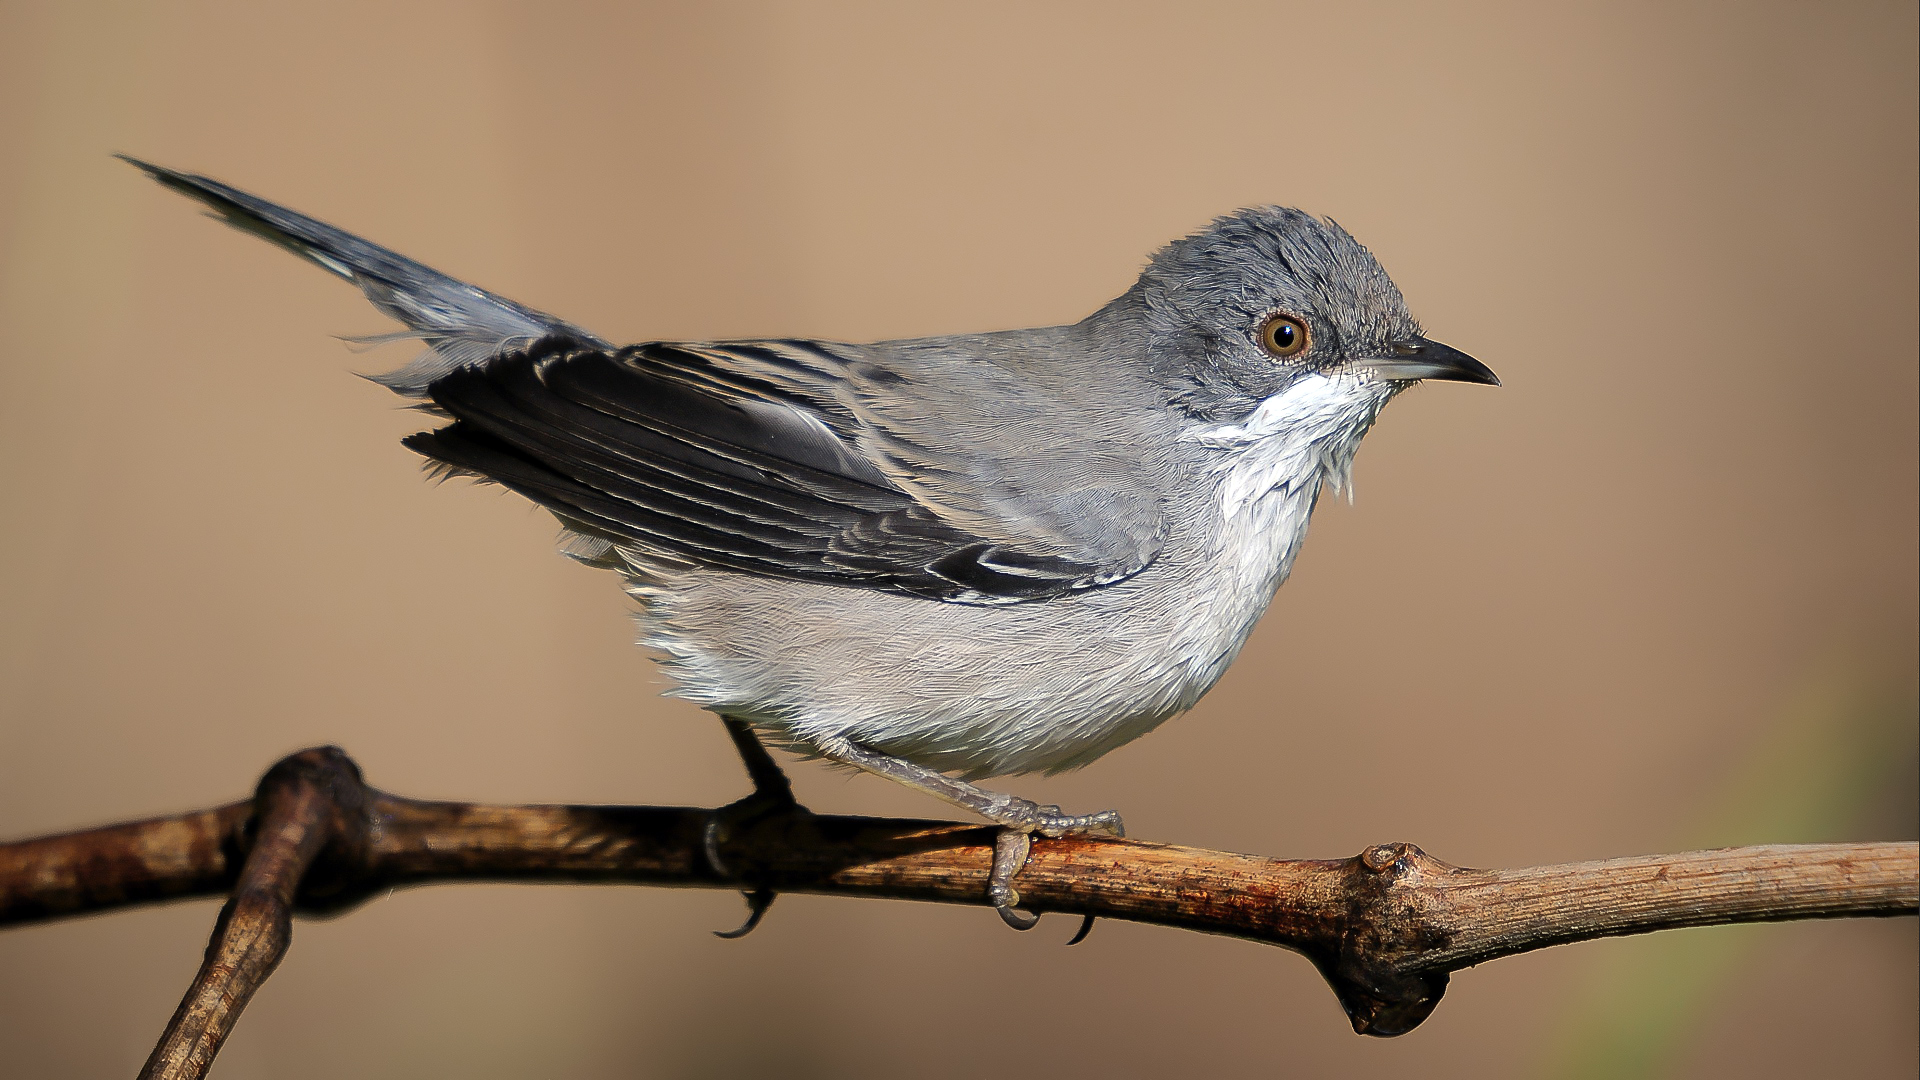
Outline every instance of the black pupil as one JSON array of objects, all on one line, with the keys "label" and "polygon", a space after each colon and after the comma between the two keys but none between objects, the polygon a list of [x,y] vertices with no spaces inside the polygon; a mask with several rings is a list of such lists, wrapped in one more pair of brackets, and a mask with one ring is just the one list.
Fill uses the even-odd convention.
[{"label": "black pupil", "polygon": [[1296,338],[1296,330],[1294,326],[1284,321],[1276,321],[1271,333],[1274,345],[1279,349],[1284,350],[1292,348]]}]

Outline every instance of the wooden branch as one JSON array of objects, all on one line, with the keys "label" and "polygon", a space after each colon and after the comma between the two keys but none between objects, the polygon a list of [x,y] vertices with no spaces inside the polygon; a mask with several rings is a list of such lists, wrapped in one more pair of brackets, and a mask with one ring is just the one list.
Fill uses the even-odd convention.
[{"label": "wooden branch", "polygon": [[[476,805],[408,800],[367,788],[345,753],[329,746],[292,755],[267,772],[253,800],[189,814],[0,845],[0,926],[186,897],[229,893],[203,965],[142,1076],[162,1080],[201,1077],[246,1002],[285,953],[294,912],[334,914],[395,886],[454,881],[568,881],[809,892],[984,905],[995,829],[947,822],[776,813],[728,830],[721,855],[736,877],[722,877],[705,855],[705,835],[716,811],[700,808]],[[1383,844],[1344,860],[1287,861],[1131,840],[1038,838],[1017,883],[1023,907],[1182,927],[1280,945],[1306,955],[1328,980],[1359,1033],[1389,1037],[1409,1031],[1432,1013],[1453,970],[1533,949],[1591,938],[1718,923],[1913,914],[1920,909],[1920,846],[1912,842],[1759,846],[1506,870],[1452,867],[1407,844]]]},{"label": "wooden branch", "polygon": [[142,1071],[141,1080],[203,1076],[253,993],[278,965],[290,943],[294,900],[318,855],[325,849],[337,860],[363,861],[369,831],[365,800],[369,792],[351,761],[340,750],[328,748],[295,755],[277,763],[262,780],[253,806],[251,848],[216,925],[201,968]]}]

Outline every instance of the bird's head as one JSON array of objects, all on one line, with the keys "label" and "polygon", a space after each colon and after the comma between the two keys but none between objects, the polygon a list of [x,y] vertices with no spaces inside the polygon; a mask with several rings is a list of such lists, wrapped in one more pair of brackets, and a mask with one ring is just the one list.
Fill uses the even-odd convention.
[{"label": "bird's head", "polygon": [[1413,382],[1426,379],[1499,384],[1492,371],[1470,356],[1424,337],[1398,289],[1371,253],[1338,225],[1291,208],[1257,206],[1218,219],[1202,231],[1167,245],[1154,257],[1135,286],[1108,309],[1123,307],[1149,337],[1148,359],[1157,380],[1172,389],[1175,403],[1201,420],[1238,420],[1310,375],[1328,376],[1358,398],[1374,400],[1374,407]]}]

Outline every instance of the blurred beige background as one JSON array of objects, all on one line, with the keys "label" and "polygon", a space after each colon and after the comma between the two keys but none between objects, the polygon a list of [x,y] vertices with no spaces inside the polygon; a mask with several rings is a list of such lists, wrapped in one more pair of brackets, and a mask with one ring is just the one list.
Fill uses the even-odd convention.
[{"label": "blurred beige background", "polygon": [[[1393,404],[1359,458],[1357,504],[1324,506],[1294,577],[1225,683],[1192,714],[1076,775],[1008,786],[1077,808],[1119,807],[1137,836],[1279,855],[1332,858],[1398,838],[1462,865],[1518,865],[1741,842],[1913,837],[1916,650],[1916,10],[1887,4],[653,5],[0,5],[0,581],[0,837],[19,837],[237,799],[279,754],[328,741],[348,748],[380,787],[424,798],[720,804],[746,789],[716,722],[657,693],[614,580],[554,556],[552,522],[498,491],[428,483],[397,439],[422,423],[354,373],[399,364],[405,351],[356,357],[329,336],[387,329],[347,286],[222,227],[107,156],[116,149],[227,179],[620,340],[786,333],[864,339],[1073,321],[1125,287],[1155,246],[1241,204],[1282,201],[1336,217],[1382,257],[1432,334],[1490,362],[1506,388],[1426,387]],[[1306,961],[1248,943],[1108,922],[1070,951],[1068,918],[1016,936],[985,911],[788,896],[745,942],[713,939],[742,914],[734,895],[635,888],[445,887],[394,894],[334,922],[307,922],[215,1069],[218,1077],[1257,1076],[1912,1076],[1919,1066],[1913,920],[1728,928],[1578,945],[1465,971],[1427,1026],[1393,1042],[1356,1038]],[[207,901],[0,932],[0,1074],[131,1076],[194,970],[217,904]],[[799,766],[801,796],[822,811],[940,815],[941,807],[885,784]]]}]

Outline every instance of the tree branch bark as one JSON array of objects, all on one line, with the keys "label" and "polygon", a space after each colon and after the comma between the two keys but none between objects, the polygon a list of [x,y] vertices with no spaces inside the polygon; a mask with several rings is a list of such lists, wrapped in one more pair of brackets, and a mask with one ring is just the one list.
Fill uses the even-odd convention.
[{"label": "tree branch bark", "polygon": [[[705,832],[716,811],[702,808],[480,805],[409,800],[368,788],[344,752],[330,747],[293,754],[266,773],[253,800],[192,813],[0,845],[0,927],[185,897],[229,894],[203,965],[142,1076],[167,1080],[202,1076],[246,1002],[286,952],[294,913],[333,914],[396,886],[455,881],[567,881],[808,892],[985,905],[995,828],[933,821],[777,813],[730,829],[721,854],[736,877],[723,877],[705,858]],[[1431,1014],[1454,970],[1525,951],[1591,938],[1722,923],[1913,914],[1920,909],[1920,846],[1912,842],[1757,846],[1504,870],[1456,868],[1403,843],[1376,845],[1349,859],[1289,861],[1130,840],[1038,838],[1016,884],[1024,907],[1189,928],[1279,945],[1306,955],[1328,980],[1359,1033],[1390,1037],[1410,1030]]]}]

